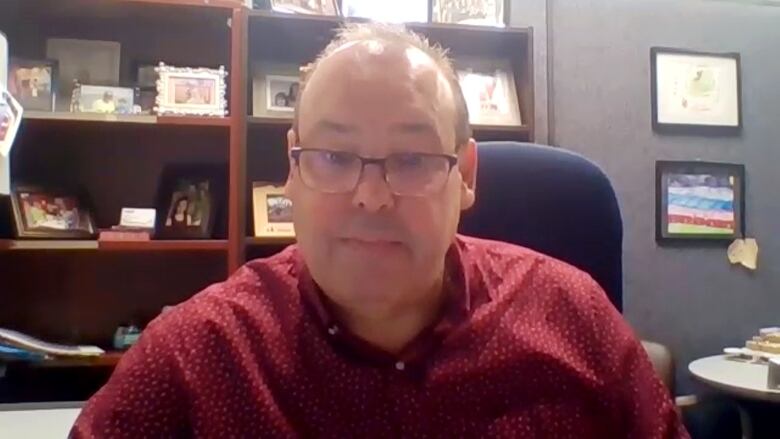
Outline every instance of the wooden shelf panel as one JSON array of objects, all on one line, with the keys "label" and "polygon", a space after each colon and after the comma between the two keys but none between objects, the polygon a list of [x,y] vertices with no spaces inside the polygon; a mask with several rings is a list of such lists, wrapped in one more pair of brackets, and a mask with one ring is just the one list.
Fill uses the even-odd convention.
[{"label": "wooden shelf panel", "polygon": [[131,4],[136,3],[158,5],[194,6],[204,7],[225,8],[238,8],[246,6],[244,0],[120,0]]},{"label": "wooden shelf panel", "polygon": [[291,127],[293,123],[293,117],[286,118],[278,117],[273,117],[253,116],[249,115],[247,119],[248,125],[256,127],[261,127],[265,126],[270,127]]},{"label": "wooden shelf panel", "polygon": [[246,237],[246,245],[249,246],[276,245],[286,245],[295,244],[296,240],[295,238],[279,237]]},{"label": "wooden shelf panel", "polygon": [[119,115],[91,113],[51,112],[31,111],[27,111],[23,116],[26,122],[38,123],[57,122],[79,124],[77,123],[134,124],[142,124],[149,125],[153,124],[162,125],[201,126],[230,127],[231,118],[185,116],[166,116],[144,115]]},{"label": "wooden shelf panel", "polygon": [[108,241],[86,240],[0,240],[0,251],[25,251],[92,250],[112,252],[151,252],[174,251],[222,251],[227,249],[227,240],[163,240],[141,241]]}]

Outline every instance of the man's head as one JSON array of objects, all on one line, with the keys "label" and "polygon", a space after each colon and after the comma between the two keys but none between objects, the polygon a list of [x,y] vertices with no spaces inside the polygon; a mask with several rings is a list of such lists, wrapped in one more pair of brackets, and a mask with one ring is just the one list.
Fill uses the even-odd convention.
[{"label": "man's head", "polygon": [[[312,65],[303,79],[296,109],[295,124],[287,135],[292,157],[286,195],[293,201],[294,219],[299,246],[314,278],[332,301],[343,307],[369,312],[373,309],[390,309],[424,301],[441,280],[445,255],[456,233],[461,210],[469,208],[474,202],[473,186],[476,162],[474,141],[470,137],[466,106],[452,66],[443,51],[428,44],[423,38],[401,29],[375,24],[347,26]],[[350,153],[369,159],[394,157],[384,173],[381,164],[367,162],[353,181],[336,187],[327,183],[336,178],[343,180],[348,168],[355,170],[356,156],[342,153]],[[310,149],[326,149],[337,153],[313,154]],[[324,172],[345,168],[344,174]],[[410,168],[419,179],[408,178]],[[419,187],[409,184],[413,181],[424,181]],[[298,146],[304,155],[295,155]]]}]

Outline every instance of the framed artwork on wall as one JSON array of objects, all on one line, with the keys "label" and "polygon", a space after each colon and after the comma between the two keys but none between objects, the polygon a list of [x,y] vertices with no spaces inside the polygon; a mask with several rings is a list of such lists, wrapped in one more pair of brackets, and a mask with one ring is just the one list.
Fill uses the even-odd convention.
[{"label": "framed artwork on wall", "polygon": [[680,241],[731,241],[745,236],[745,165],[737,164],[690,161],[656,161],[656,238],[657,242]]},{"label": "framed artwork on wall", "polygon": [[736,53],[710,53],[658,47],[652,47],[651,52],[651,86],[652,124],[654,131],[661,133],[735,135],[742,130],[740,54]]}]

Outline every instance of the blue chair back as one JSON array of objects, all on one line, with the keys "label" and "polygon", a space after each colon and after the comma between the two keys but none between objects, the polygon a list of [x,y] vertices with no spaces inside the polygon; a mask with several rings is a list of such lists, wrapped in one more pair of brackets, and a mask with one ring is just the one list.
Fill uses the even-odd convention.
[{"label": "blue chair back", "polygon": [[538,251],[566,262],[590,274],[605,291],[616,308],[622,313],[622,220],[616,196],[610,181],[598,166],[582,156],[559,148],[515,142],[479,142],[478,147],[478,165],[475,206],[462,215],[460,232],[467,235],[513,243]]}]

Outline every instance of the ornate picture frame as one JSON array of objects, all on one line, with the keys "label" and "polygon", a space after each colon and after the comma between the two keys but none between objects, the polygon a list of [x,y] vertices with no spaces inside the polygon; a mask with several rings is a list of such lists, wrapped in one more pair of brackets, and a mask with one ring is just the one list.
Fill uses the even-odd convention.
[{"label": "ornate picture frame", "polygon": [[228,115],[226,78],[228,74],[223,65],[216,69],[180,67],[168,66],[161,62],[155,69],[159,76],[157,82],[157,95],[154,110],[158,115],[224,117]]}]

